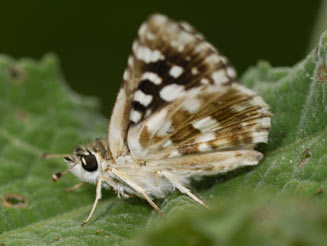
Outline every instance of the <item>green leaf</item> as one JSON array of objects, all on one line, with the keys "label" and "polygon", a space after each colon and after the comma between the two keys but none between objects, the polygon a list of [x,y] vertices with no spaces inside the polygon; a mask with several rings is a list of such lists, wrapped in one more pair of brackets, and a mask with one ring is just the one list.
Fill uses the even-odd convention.
[{"label": "green leaf", "polygon": [[[87,217],[95,196],[95,187],[91,185],[83,186],[80,190],[68,193],[62,190],[79,182],[69,173],[56,183],[51,183],[51,174],[65,168],[63,160],[41,160],[42,152],[67,153],[77,144],[99,137],[106,137],[107,120],[100,113],[97,100],[79,96],[67,87],[58,68],[57,58],[52,55],[47,56],[41,61],[24,60],[16,61],[4,56],[0,56],[0,198],[10,194],[16,194],[25,198],[28,205],[22,208],[4,206],[2,201],[0,207],[0,244],[11,245],[121,245],[140,234],[144,236],[134,243],[147,242],[151,245],[165,237],[165,231],[178,240],[177,230],[183,235],[194,235],[194,246],[198,242],[216,243],[227,242],[233,238],[238,242],[243,239],[250,244],[254,236],[261,235],[258,242],[263,242],[267,239],[281,236],[281,244],[299,245],[296,240],[306,240],[310,243],[315,243],[314,238],[322,235],[326,230],[326,213],[319,211],[326,208],[327,166],[326,144],[327,108],[327,33],[324,33],[317,48],[304,60],[292,68],[272,68],[267,62],[262,62],[247,72],[242,79],[243,83],[257,91],[263,96],[274,114],[268,144],[259,145],[259,150],[265,154],[265,158],[257,167],[245,168],[223,175],[207,178],[200,182],[194,182],[193,191],[208,202],[213,211],[198,211],[197,206],[188,198],[177,193],[171,195],[161,201],[157,201],[168,217],[168,222],[159,217],[147,203],[138,199],[120,200],[109,191],[105,192],[92,220],[86,227],[80,227],[81,222]],[[252,217],[258,215],[258,210],[267,231],[257,229],[262,226]],[[301,207],[302,202],[301,198],[289,199],[290,194],[297,197],[305,197],[308,202],[308,209]],[[267,203],[273,204],[270,215],[260,213]],[[284,234],[280,232],[295,226],[294,233]],[[306,230],[299,225],[303,223],[316,230]],[[305,214],[304,218],[293,223],[301,214]],[[306,237],[296,237],[306,232],[311,234]],[[149,233],[142,234],[143,229],[148,227]],[[13,198],[8,202],[21,204]],[[292,208],[298,208],[298,212],[292,213]],[[260,198],[262,193],[266,194],[266,198]],[[216,241],[220,238],[226,241]]]},{"label": "green leaf", "polygon": [[327,208],[326,204],[320,205],[308,200],[296,198],[282,199],[276,199],[272,202],[273,197],[262,193],[253,193],[247,192],[240,195],[237,195],[223,204],[217,204],[211,211],[197,210],[188,211],[171,219],[166,223],[153,226],[144,234],[139,235],[130,245],[139,246],[152,246],[209,245],[228,245],[232,246],[247,245],[272,245],[276,246],[285,245],[320,245],[327,240]]}]

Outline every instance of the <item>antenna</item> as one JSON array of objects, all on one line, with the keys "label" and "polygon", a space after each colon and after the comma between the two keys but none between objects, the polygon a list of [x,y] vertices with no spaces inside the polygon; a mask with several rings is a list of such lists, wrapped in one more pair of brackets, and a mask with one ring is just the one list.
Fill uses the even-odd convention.
[{"label": "antenna", "polygon": [[66,170],[59,172],[56,173],[52,175],[52,179],[54,183],[55,182],[61,177],[68,172],[69,172],[72,167],[67,168]]},{"label": "antenna", "polygon": [[[68,162],[73,162],[73,160],[70,155],[66,154],[51,154],[44,152],[41,156],[42,159],[47,159],[62,158],[66,160]],[[68,167],[67,169],[60,172],[58,172],[52,175],[52,179],[54,183],[55,182],[62,176],[71,170],[75,165]]]}]

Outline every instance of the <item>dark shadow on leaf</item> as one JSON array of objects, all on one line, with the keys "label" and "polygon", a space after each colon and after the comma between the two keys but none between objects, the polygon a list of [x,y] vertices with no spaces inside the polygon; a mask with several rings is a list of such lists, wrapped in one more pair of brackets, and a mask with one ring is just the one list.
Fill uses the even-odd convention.
[{"label": "dark shadow on leaf", "polygon": [[192,180],[192,187],[198,191],[199,192],[207,190],[217,184],[225,183],[226,182],[236,177],[241,176],[249,172],[254,170],[257,166],[247,166],[249,167],[245,167],[234,170],[227,173],[221,174],[219,174],[215,176],[209,176],[204,178],[200,180]]}]

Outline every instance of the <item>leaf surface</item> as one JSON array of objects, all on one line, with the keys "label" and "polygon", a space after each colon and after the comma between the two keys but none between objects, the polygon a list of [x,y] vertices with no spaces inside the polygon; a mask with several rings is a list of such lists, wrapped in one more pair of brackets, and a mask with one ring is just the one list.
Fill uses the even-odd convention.
[{"label": "leaf surface", "polygon": [[[280,200],[271,210],[276,216],[262,215],[263,223],[273,222],[267,233],[262,236],[263,242],[286,226],[292,227],[295,223],[288,224],[302,213],[310,210],[301,207],[302,197],[308,200],[308,207],[314,210],[326,208],[327,165],[327,34],[326,31],[322,36],[319,44],[309,56],[292,68],[273,68],[266,62],[261,62],[255,67],[248,70],[242,78],[242,82],[262,95],[274,114],[268,144],[261,145],[257,148],[265,154],[264,160],[256,167],[242,169],[226,174],[194,182],[193,191],[210,204],[212,211],[198,211],[195,204],[186,197],[177,193],[171,195],[158,203],[168,216],[168,222],[163,220],[144,202],[138,199],[120,200],[109,191],[105,191],[91,223],[84,227],[79,225],[87,216],[95,196],[95,187],[91,185],[83,186],[80,190],[68,193],[62,190],[79,182],[69,173],[55,184],[51,182],[51,174],[66,167],[62,160],[41,160],[42,152],[67,153],[77,144],[99,137],[105,137],[108,120],[100,114],[97,100],[78,95],[69,89],[65,83],[59,70],[57,58],[50,54],[38,62],[26,59],[17,61],[4,56],[0,56],[0,197],[13,193],[24,197],[29,205],[24,208],[7,207],[0,203],[0,244],[15,245],[121,245],[135,237],[139,239],[132,243],[148,242],[153,245],[168,232],[179,229],[181,235],[194,235],[194,242],[207,242],[209,246],[218,243],[216,233],[229,242],[232,235],[238,235],[240,239],[249,240],[260,232],[255,229],[262,225],[248,218],[265,208],[267,202],[274,204],[275,199]],[[317,218],[326,218],[326,214],[318,211],[309,212],[299,223],[309,223],[316,231],[316,237],[322,236],[321,232],[327,232],[326,222]],[[284,211],[292,211],[291,207],[298,207],[300,212],[286,217]],[[300,229],[289,236],[300,235],[304,230]],[[279,243],[289,242],[288,234]],[[213,219],[205,226],[205,217]],[[140,237],[146,227],[149,232]],[[156,224],[162,225],[157,229],[151,229]],[[192,225],[198,221],[201,228]],[[186,224],[190,225],[183,230],[181,225]],[[260,198],[263,193],[267,195],[265,199]],[[240,194],[248,194],[249,200]],[[242,209],[242,199],[246,200]],[[289,195],[296,198],[288,199]]]}]

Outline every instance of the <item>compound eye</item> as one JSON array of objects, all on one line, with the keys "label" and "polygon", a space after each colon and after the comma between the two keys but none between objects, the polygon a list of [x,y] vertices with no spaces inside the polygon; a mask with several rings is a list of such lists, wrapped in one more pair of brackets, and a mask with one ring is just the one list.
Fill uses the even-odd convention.
[{"label": "compound eye", "polygon": [[95,156],[91,154],[87,155],[83,155],[81,158],[82,167],[87,171],[92,172],[97,170],[98,166],[98,164]]}]

